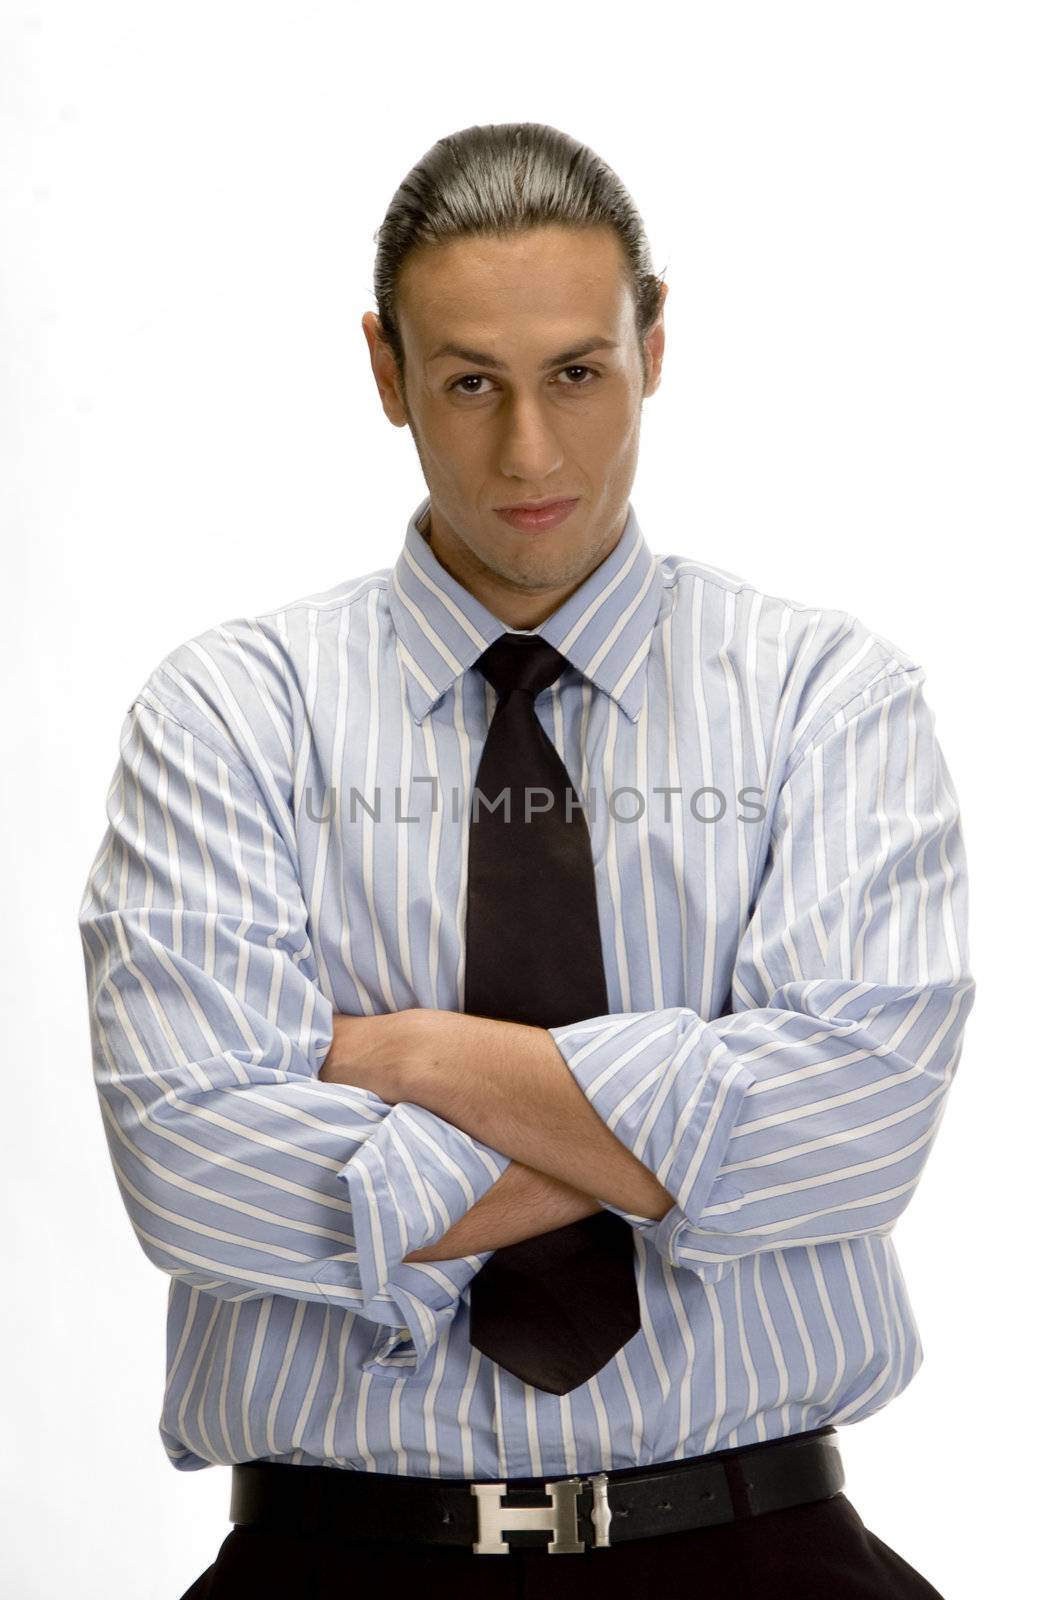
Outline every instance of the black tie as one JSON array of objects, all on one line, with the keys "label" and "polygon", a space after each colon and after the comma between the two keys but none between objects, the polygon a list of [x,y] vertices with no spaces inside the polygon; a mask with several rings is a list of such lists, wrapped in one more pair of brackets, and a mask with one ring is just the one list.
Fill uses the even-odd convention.
[{"label": "black tie", "polygon": [[[609,1007],[602,955],[590,837],[584,813],[574,793],[566,810],[569,774],[538,720],[533,700],[561,674],[567,660],[540,636],[505,633],[474,664],[499,695],[478,768],[470,820],[464,1012],[547,1028],[604,1014]],[[641,1329],[631,1225],[605,1208],[577,1222],[496,1250],[470,1284],[470,1344],[537,1389],[562,1395],[590,1379]]]}]

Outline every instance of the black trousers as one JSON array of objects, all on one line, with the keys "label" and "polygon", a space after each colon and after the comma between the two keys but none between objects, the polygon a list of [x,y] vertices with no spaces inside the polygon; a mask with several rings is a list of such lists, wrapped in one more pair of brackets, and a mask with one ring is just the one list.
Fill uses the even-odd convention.
[{"label": "black trousers", "polygon": [[460,1547],[347,1541],[287,1534],[253,1526],[235,1526],[224,1539],[214,1563],[185,1591],[183,1600],[335,1600],[341,1595],[407,1593],[403,1581],[430,1583],[433,1600],[449,1596],[472,1600],[660,1600],[663,1594],[728,1596],[728,1600],[944,1600],[940,1592],[865,1526],[844,1492],[833,1497],[713,1527],[654,1537],[574,1554],[552,1555],[545,1549],[512,1549],[507,1555],[480,1555]]}]

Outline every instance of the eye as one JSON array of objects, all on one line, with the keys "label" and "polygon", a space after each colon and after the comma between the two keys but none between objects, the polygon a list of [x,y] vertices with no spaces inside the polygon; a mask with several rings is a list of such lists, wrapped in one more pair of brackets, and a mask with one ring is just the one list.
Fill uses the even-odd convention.
[{"label": "eye", "polygon": [[[467,374],[459,377],[451,382],[447,386],[448,390],[458,390],[459,385],[474,382],[480,383],[486,381],[482,375],[476,374]],[[459,391],[465,394],[475,396],[483,392],[480,390],[472,391],[467,389]]]},{"label": "eye", "polygon": [[[471,383],[481,384],[491,381],[481,374],[463,374],[447,384],[446,389],[474,398],[488,392],[482,388],[474,390],[460,387]],[[562,385],[563,388],[578,388],[591,386],[592,381],[601,375],[593,369],[580,365],[574,365],[560,370],[567,374],[579,373],[586,375],[582,381],[575,383],[570,382]]]}]

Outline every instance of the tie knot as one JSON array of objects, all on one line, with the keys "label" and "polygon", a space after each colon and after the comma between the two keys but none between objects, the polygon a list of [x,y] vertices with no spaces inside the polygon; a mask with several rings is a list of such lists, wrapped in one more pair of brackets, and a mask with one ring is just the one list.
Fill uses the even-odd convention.
[{"label": "tie knot", "polygon": [[475,665],[500,696],[519,690],[530,694],[533,699],[557,679],[568,663],[564,655],[539,636],[504,633],[482,653]]}]

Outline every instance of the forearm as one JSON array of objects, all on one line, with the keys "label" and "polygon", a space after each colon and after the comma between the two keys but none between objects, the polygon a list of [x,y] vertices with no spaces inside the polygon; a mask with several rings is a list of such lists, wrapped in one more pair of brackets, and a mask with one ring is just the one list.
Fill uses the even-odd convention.
[{"label": "forearm", "polygon": [[[335,1014],[333,1043],[320,1076],[370,1089],[391,1104],[408,1101],[523,1166],[593,1201],[581,1214],[590,1216],[600,1203],[643,1218],[662,1219],[676,1202],[651,1170],[611,1131],[582,1091],[547,1029],[461,1013],[414,1008],[402,1012],[362,1018]],[[561,1221],[528,1228],[525,1238],[575,1219],[567,1214]],[[560,1190],[539,1189],[557,1208]],[[474,1254],[497,1243],[469,1247]],[[487,1201],[501,1179],[481,1198]]]},{"label": "forearm", "polygon": [[434,1244],[412,1252],[404,1258],[407,1262],[418,1262],[450,1260],[507,1246],[578,1221],[601,1209],[598,1201],[579,1190],[542,1172],[514,1161],[507,1168],[500,1179]]},{"label": "forearm", "polygon": [[410,1046],[397,1092],[510,1158],[596,1200],[639,1216],[660,1219],[674,1206],[674,1199],[653,1174],[611,1131],[576,1082],[550,1033],[546,1029],[465,1014],[425,1012],[411,1015]]}]

